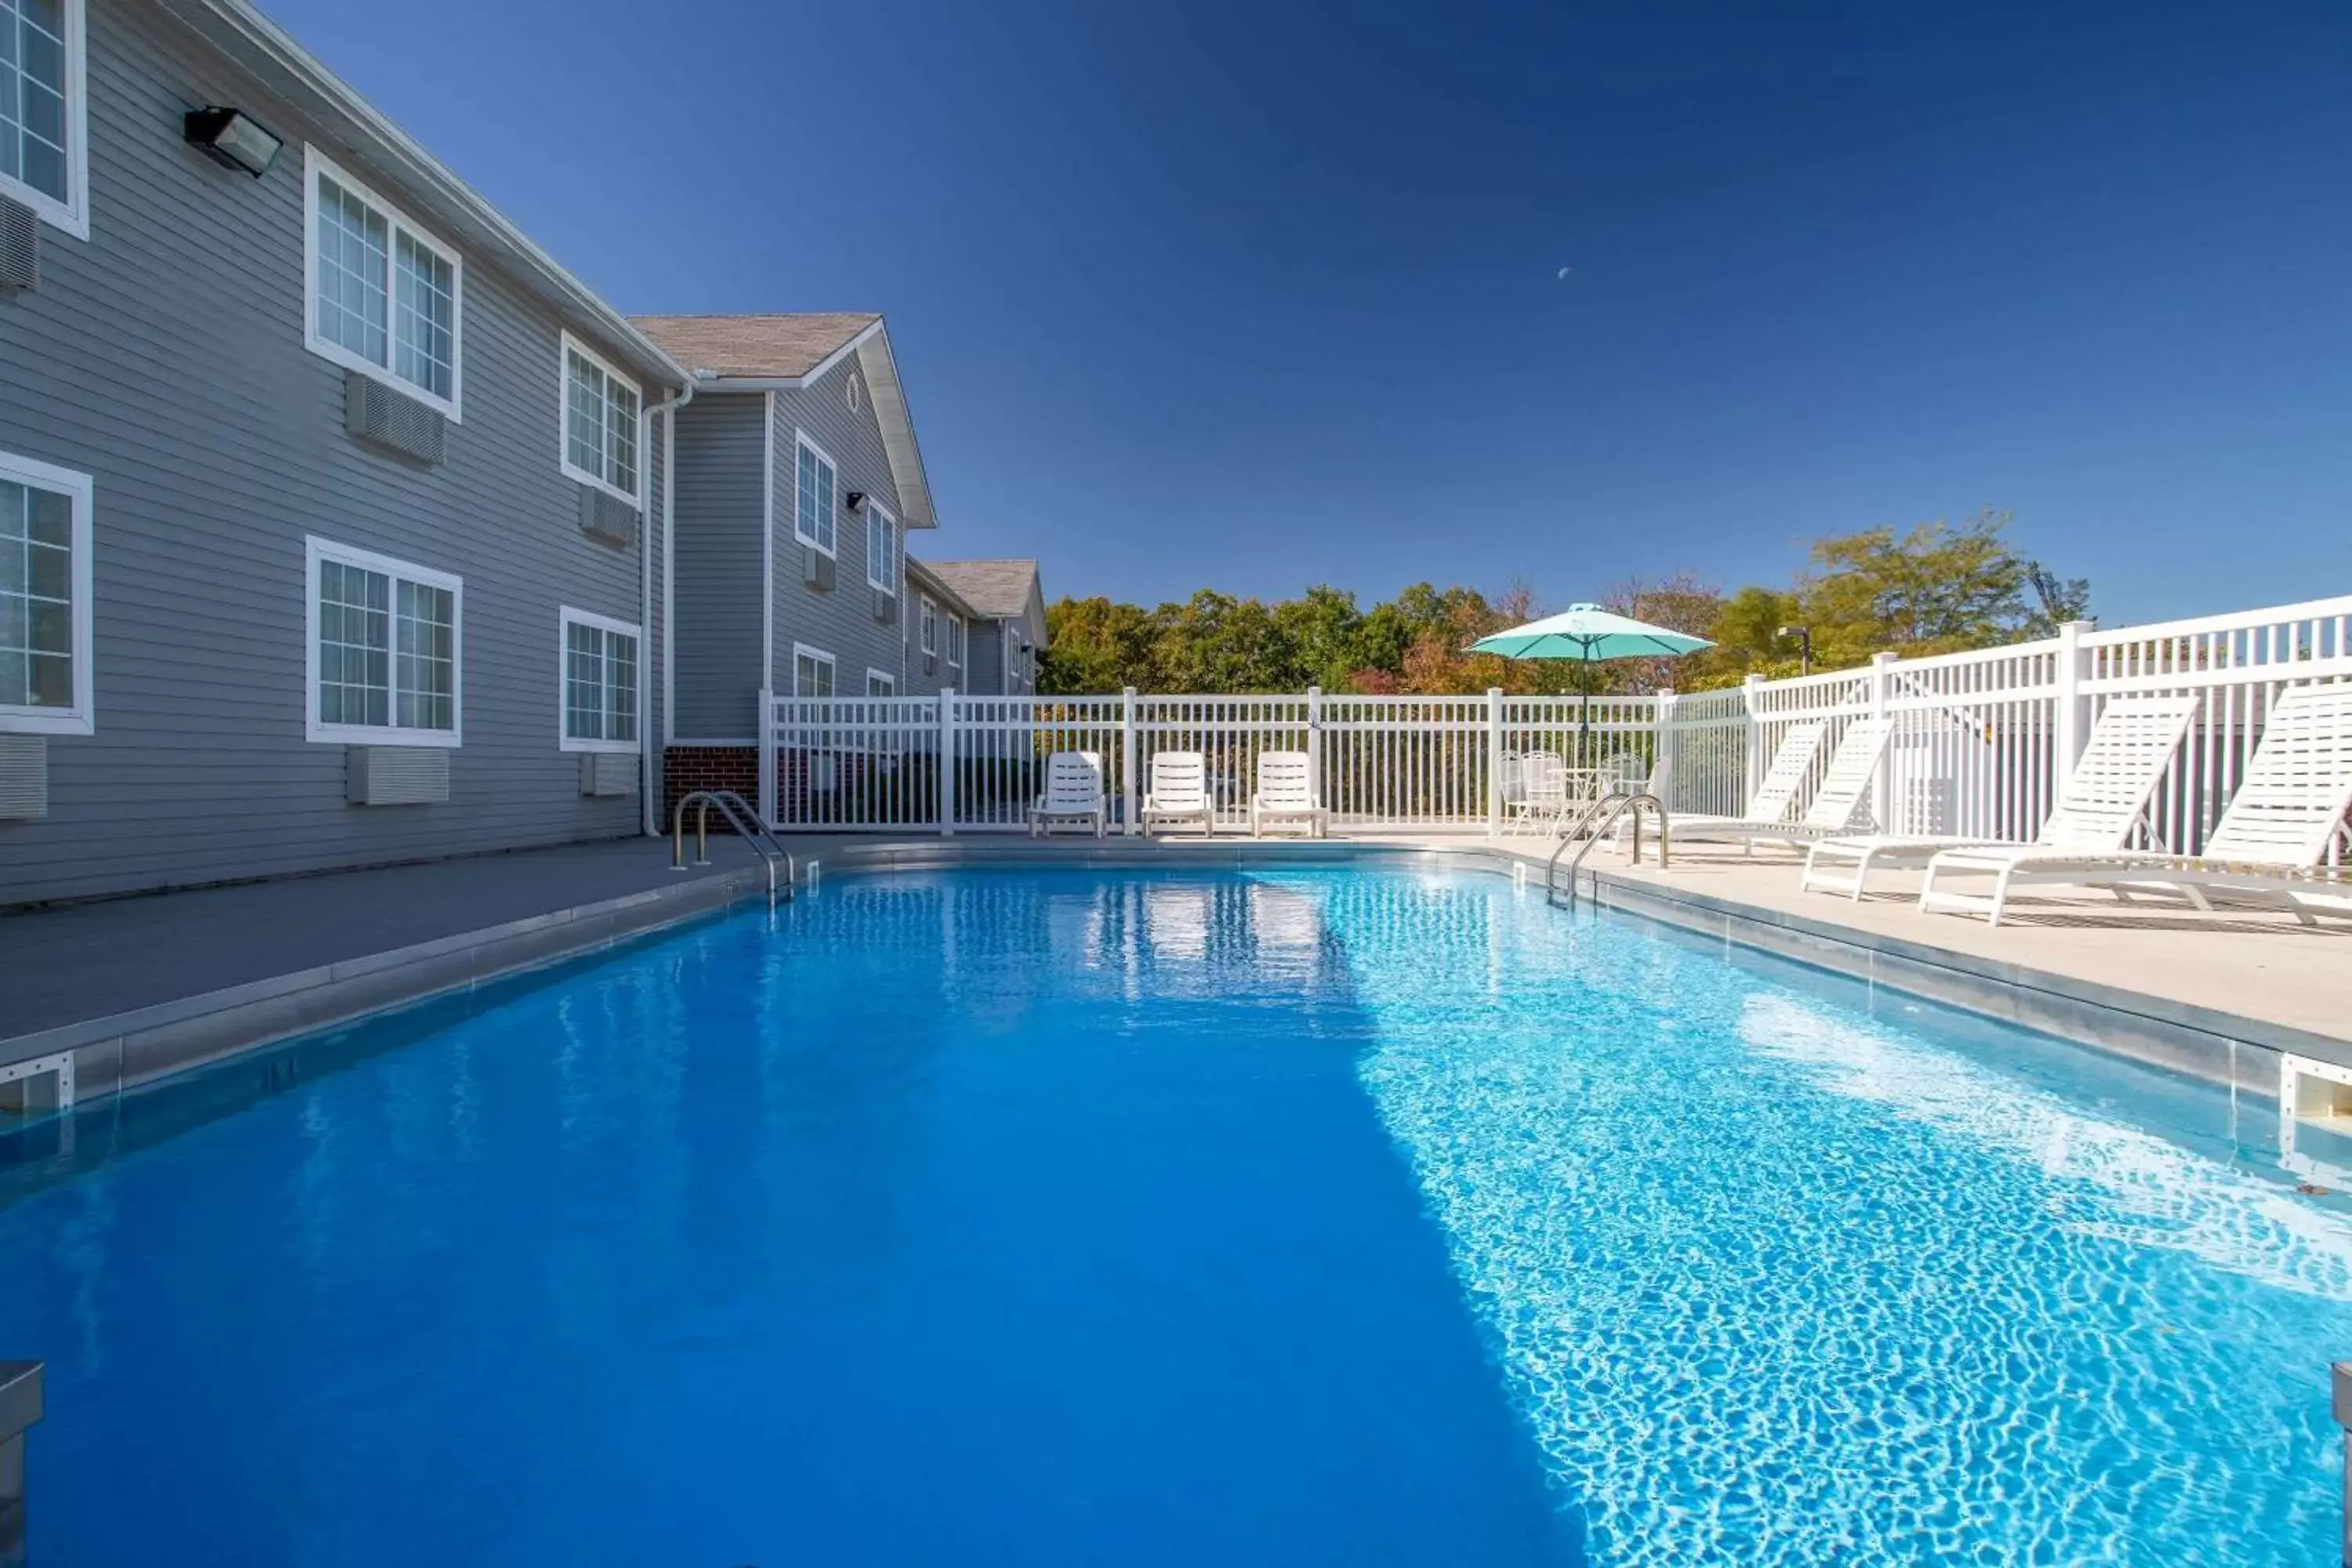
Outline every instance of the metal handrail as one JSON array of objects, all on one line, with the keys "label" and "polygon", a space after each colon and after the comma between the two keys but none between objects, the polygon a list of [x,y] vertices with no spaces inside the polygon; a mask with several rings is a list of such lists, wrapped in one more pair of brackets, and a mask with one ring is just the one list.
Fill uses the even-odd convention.
[{"label": "metal handrail", "polygon": [[[1670,865],[1670,834],[1668,815],[1663,801],[1653,793],[1613,791],[1591,805],[1568,829],[1547,862],[1546,890],[1548,902],[1557,903],[1556,870],[1560,858],[1574,844],[1578,849],[1570,863],[1570,905],[1578,901],[1577,875],[1586,856],[1627,812],[1633,812],[1632,862],[1638,865],[1641,856],[1641,824],[1643,810],[1655,813],[1661,869]],[[1590,836],[1578,844],[1577,835],[1606,808],[1607,813]]]},{"label": "metal handrail", "polygon": [[777,900],[776,870],[780,862],[784,869],[783,897],[790,901],[796,886],[796,867],[790,851],[759,818],[749,804],[736,792],[726,790],[696,790],[681,798],[673,811],[673,871],[682,872],[690,868],[684,858],[683,827],[688,806],[697,806],[697,854],[693,866],[709,866],[707,841],[708,816],[714,805],[730,826],[754,849],[765,865],[771,905]]}]

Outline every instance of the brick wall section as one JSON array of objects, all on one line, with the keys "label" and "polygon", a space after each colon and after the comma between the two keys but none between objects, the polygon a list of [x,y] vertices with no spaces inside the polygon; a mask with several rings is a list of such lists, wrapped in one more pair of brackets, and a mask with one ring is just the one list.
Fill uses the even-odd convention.
[{"label": "brick wall section", "polygon": [[758,773],[756,747],[672,747],[666,749],[664,765],[664,805],[660,826],[667,831],[672,820],[677,802],[695,790],[723,789],[735,791],[756,809],[758,802]]}]

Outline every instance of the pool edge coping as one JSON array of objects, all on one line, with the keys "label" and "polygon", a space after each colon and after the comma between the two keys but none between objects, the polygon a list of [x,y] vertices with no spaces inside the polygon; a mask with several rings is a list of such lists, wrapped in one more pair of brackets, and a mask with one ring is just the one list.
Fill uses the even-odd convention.
[{"label": "pool edge coping", "polygon": [[[765,887],[759,867],[748,867],[674,887],[651,889],[0,1040],[0,1067],[71,1052],[81,1100],[129,1089],[358,1020],[499,982],[733,909]],[[1599,907],[2013,1026],[2252,1092],[2274,1094],[2278,1056],[2284,1051],[2352,1068],[2352,1042],[1911,941],[1873,933],[1701,892],[1665,889],[1588,868],[1581,889]],[[830,847],[813,858],[821,875],[859,876],[993,866],[1118,869],[1417,862],[1507,875],[1542,863],[1517,847],[1473,840],[1436,846],[1370,839],[1040,842],[1025,838],[887,841]]]}]

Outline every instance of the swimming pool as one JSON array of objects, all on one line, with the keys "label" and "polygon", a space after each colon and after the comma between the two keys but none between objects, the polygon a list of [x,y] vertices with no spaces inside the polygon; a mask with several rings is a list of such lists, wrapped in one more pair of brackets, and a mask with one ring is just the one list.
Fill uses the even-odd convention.
[{"label": "swimming pool", "polygon": [[484,1005],[437,1005],[79,1114],[68,1152],[0,1163],[0,1352],[49,1360],[49,1413],[29,1450],[37,1564],[158,1564],[1097,1563],[2305,1564],[2331,1560],[2338,1508],[2324,1363],[2352,1343],[2352,1220],[2275,1171],[2262,1118],[2215,1090],[1672,937],[1632,921],[1561,914],[1498,878],[1360,869],[1215,873],[967,872],[834,882],[793,906],[713,921]]}]

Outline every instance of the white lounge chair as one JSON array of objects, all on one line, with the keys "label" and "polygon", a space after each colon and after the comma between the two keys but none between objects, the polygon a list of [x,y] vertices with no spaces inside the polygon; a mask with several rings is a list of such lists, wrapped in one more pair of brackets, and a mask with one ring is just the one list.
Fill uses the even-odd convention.
[{"label": "white lounge chair", "polygon": [[1204,759],[1201,752],[1164,751],[1154,753],[1150,761],[1150,785],[1141,807],[1141,823],[1147,833],[1157,825],[1199,824],[1204,835],[1214,835],[1214,808],[1208,791]]},{"label": "white lounge chair", "polygon": [[[2298,893],[2308,890],[2342,894],[2352,885],[2316,878],[2352,805],[2352,680],[2290,689],[2270,708],[2256,751],[2201,854],[2191,856],[2147,849],[2091,853],[2040,845],[1975,847],[1945,851],[1929,861],[1920,898],[1921,910],[1983,913],[1998,926],[2009,891],[2021,885],[2105,886],[2127,899],[2129,890],[2176,890],[2200,910],[2210,910],[2208,889],[2255,890],[2284,898],[2303,924],[2315,923]],[[1983,874],[1994,878],[1990,895],[1960,895],[1936,884],[1956,874]]]},{"label": "white lounge chair", "polygon": [[1250,802],[1251,836],[1260,837],[1265,826],[1287,822],[1304,822],[1311,837],[1321,837],[1325,835],[1328,815],[1317,797],[1308,752],[1286,751],[1263,752],[1257,760],[1255,787]]},{"label": "white lounge chair", "polygon": [[1060,826],[1088,826],[1099,838],[1106,835],[1107,800],[1100,753],[1084,751],[1055,752],[1048,755],[1045,792],[1034,798],[1029,816],[1030,836],[1037,837]]},{"label": "white lounge chair", "polygon": [[[2194,697],[2118,699],[2106,707],[2036,841],[2038,847],[2091,853],[2122,848],[2140,819],[2196,709]],[[1979,837],[1878,834],[1829,837],[1812,846],[1800,883],[1802,889],[1841,893],[1859,901],[1871,870],[1917,867],[1951,849],[1997,845]]]},{"label": "white lounge chair", "polygon": [[1783,824],[1813,763],[1826,726],[1822,721],[1801,721],[1790,724],[1783,734],[1746,810],[1741,816],[1669,815],[1669,826],[1675,838],[1718,839],[1735,838]]},{"label": "white lounge chair", "polygon": [[1805,845],[1851,831],[1864,814],[1864,804],[1893,729],[1889,721],[1866,717],[1850,721],[1805,811],[1797,821],[1729,822],[1701,820],[1694,824],[1669,818],[1674,838],[1685,841],[1739,841],[1749,855],[1759,842]]}]

